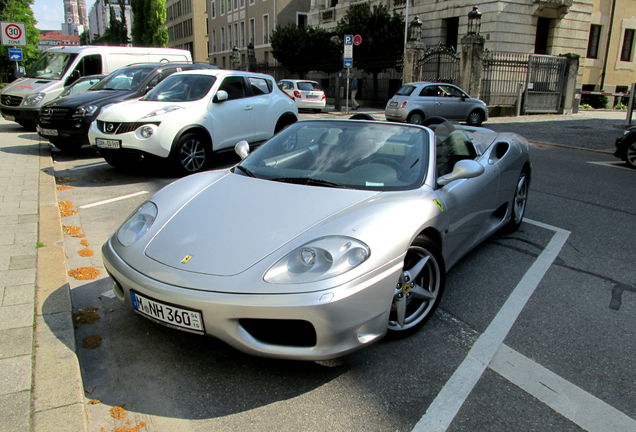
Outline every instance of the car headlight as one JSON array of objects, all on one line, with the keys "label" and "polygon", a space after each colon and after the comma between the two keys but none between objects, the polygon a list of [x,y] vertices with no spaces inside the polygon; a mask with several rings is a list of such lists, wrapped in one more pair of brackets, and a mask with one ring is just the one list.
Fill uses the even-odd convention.
[{"label": "car headlight", "polygon": [[148,138],[152,136],[154,132],[154,131],[153,127],[149,126],[144,126],[140,129],[140,133],[143,138]]},{"label": "car headlight", "polygon": [[45,97],[45,93],[35,93],[26,97],[23,102],[23,105],[27,106],[31,106],[39,104],[44,98]]},{"label": "car headlight", "polygon": [[341,236],[331,236],[315,240],[300,247],[288,254],[271,267],[264,276],[265,282],[280,284],[314,282],[337,276],[355,268],[366,260],[370,256],[370,251],[367,245],[353,238]]},{"label": "car headlight", "polygon": [[152,201],[147,201],[136,210],[117,231],[117,239],[125,247],[129,246],[135,242],[147,232],[156,218],[158,210],[156,205]]},{"label": "car headlight", "polygon": [[94,105],[89,105],[85,106],[81,106],[74,111],[72,115],[73,118],[81,118],[94,115],[98,108],[98,106]]},{"label": "car headlight", "polygon": [[141,118],[148,118],[165,114],[174,111],[181,109],[183,109],[183,107],[175,105],[171,105],[151,112],[143,117]]}]

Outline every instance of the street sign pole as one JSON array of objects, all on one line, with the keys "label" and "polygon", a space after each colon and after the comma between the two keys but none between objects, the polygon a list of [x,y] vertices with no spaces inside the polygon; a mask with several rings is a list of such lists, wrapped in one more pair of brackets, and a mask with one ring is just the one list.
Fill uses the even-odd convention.
[{"label": "street sign pole", "polygon": [[349,112],[349,94],[350,74],[350,70],[352,66],[353,56],[353,43],[354,35],[345,35],[344,39],[343,65],[346,70],[346,100],[345,113],[348,114]]}]

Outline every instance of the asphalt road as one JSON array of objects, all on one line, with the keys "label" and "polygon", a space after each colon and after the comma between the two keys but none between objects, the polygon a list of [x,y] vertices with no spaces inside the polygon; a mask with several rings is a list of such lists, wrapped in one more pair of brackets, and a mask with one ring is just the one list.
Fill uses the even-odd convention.
[{"label": "asphalt road", "polygon": [[[99,248],[135,207],[174,179],[156,170],[126,175],[107,166],[87,147],[78,158],[54,153],[57,185],[72,187],[58,192],[59,200],[69,200],[78,213],[62,219],[69,232],[76,230],[79,237],[65,236],[68,268],[94,267],[102,272],[96,280],[71,280],[74,311],[96,306],[100,318],[92,324],[77,324],[76,335],[87,400],[99,400],[88,407],[90,431],[111,430],[124,424],[112,416],[111,407],[122,406],[127,412],[128,428],[144,423],[147,431],[391,431],[434,430],[425,425],[447,422],[449,431],[611,431],[636,430],[636,371],[632,365],[636,350],[636,206],[636,171],[625,168],[608,153],[620,132],[617,119],[591,118],[586,114],[579,119],[552,121],[539,118],[498,120],[487,125],[496,131],[523,133],[532,143],[533,174],[526,223],[513,235],[492,237],[461,261],[448,275],[445,297],[438,312],[424,328],[410,338],[382,341],[330,365],[255,358],[238,352],[215,339],[187,334],[160,326],[136,315],[109,294],[111,283],[102,266]],[[83,347],[87,336],[101,336],[101,345],[91,349]],[[495,353],[488,350],[499,337],[505,345]],[[517,300],[518,317],[512,310],[507,299]],[[78,253],[89,248],[95,255],[86,257]],[[24,134],[22,139],[39,139],[32,134]]]}]

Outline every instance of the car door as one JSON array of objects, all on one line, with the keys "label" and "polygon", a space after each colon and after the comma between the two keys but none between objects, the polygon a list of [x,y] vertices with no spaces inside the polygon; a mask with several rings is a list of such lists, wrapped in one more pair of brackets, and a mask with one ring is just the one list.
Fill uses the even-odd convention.
[{"label": "car door", "polygon": [[213,148],[217,150],[232,147],[240,140],[248,140],[253,134],[253,124],[252,126],[254,104],[249,99],[244,77],[239,75],[231,75],[225,77],[218,87],[217,92],[222,90],[226,91],[228,95],[228,99],[223,101],[217,101],[216,97],[212,97],[211,106],[208,115],[209,128],[212,132]]},{"label": "car door", "polygon": [[274,118],[275,111],[270,106],[272,99],[271,95],[273,88],[272,82],[260,77],[246,77],[246,81],[248,92],[247,98],[250,106],[252,106],[251,112],[250,137],[248,141],[252,142],[265,140],[270,138],[273,134],[277,118]]},{"label": "car door", "polygon": [[440,96],[438,99],[438,111],[440,116],[450,120],[465,120],[468,114],[469,105],[466,101],[465,95],[459,88],[449,85],[439,85],[440,92]]},{"label": "car door", "polygon": [[439,91],[438,86],[433,84],[434,85],[428,85],[422,88],[417,94],[413,96],[413,108],[409,111],[418,110],[423,111],[425,119],[435,116],[439,116]]},{"label": "car door", "polygon": [[446,247],[446,258],[451,266],[455,262],[484,238],[498,220],[494,215],[499,202],[499,166],[495,163],[490,163],[487,157],[481,156],[474,159],[484,167],[484,172],[475,178],[455,180],[444,186],[437,189],[438,196],[447,214],[448,221]]}]

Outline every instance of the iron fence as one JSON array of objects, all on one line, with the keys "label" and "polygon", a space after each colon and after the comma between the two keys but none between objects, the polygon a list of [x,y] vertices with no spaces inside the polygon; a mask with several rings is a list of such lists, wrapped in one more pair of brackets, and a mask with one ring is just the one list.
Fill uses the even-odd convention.
[{"label": "iron fence", "polygon": [[529,67],[529,54],[525,53],[509,52],[498,52],[485,50],[484,54],[480,97],[490,106],[515,106],[517,102],[520,83],[525,85]]}]

